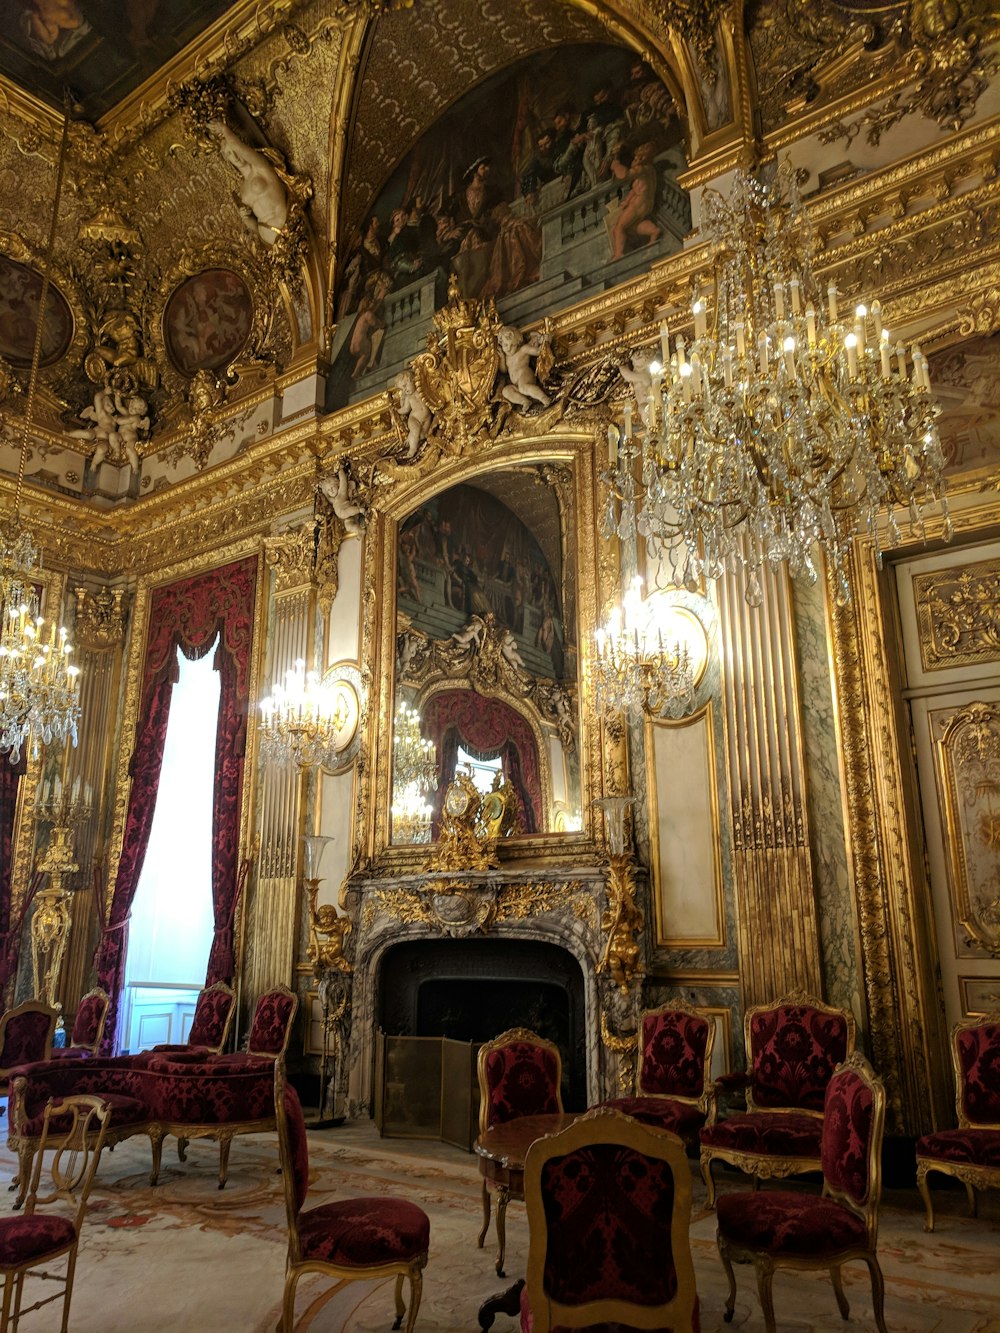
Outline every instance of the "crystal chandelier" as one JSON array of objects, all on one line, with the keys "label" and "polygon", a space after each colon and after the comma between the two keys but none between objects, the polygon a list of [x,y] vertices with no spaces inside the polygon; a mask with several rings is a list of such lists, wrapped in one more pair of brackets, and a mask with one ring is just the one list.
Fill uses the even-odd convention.
[{"label": "crystal chandelier", "polygon": [[[639,530],[654,555],[669,558],[678,579],[689,586],[703,574],[716,579],[726,570],[747,569],[747,601],[761,601],[760,569],[786,562],[792,575],[815,579],[814,547],[822,549],[832,570],[839,604],[849,601],[848,562],[851,538],[862,531],[871,537],[880,563],[882,547],[900,540],[893,507],[908,508],[911,531],[920,537],[923,507],[936,503],[944,517],[944,539],[952,535],[944,493],[943,462],[926,358],[917,344],[909,352],[891,337],[877,299],[845,314],[832,281],[822,293],[813,268],[813,241],[791,167],[785,165],[770,186],[739,170],[728,202],[712,191],[705,192],[705,223],[718,248],[714,272],[714,324],[710,329],[708,302],[695,290],[692,342],[660,325],[662,361],[651,363],[648,400],[639,402],[643,492],[637,499],[628,469],[632,441],[629,416],[613,485],[621,511],[605,519],[605,527]],[[878,515],[889,510],[881,532]]]},{"label": "crystal chandelier", "polygon": [[343,695],[325,685],[315,670],[306,671],[304,661],[298,658],[292,667],[286,671],[284,684],[274,683],[271,695],[260,701],[261,718],[259,742],[262,759],[284,765],[294,764],[301,768],[334,763],[337,738],[348,720],[348,708]]},{"label": "crystal chandelier", "polygon": [[12,764],[18,763],[25,746],[36,756],[41,745],[77,743],[80,712],[77,668],[70,663],[72,649],[65,628],[52,624],[47,631],[39,610],[40,558],[32,533],[19,522],[28,447],[36,400],[52,261],[68,139],[68,116],[64,122],[48,241],[41,276],[37,318],[26,400],[21,426],[17,479],[11,513],[0,527],[0,752],[7,751]]},{"label": "crystal chandelier", "polygon": [[421,720],[419,711],[402,701],[396,712],[393,740],[393,785],[402,788],[414,783],[424,791],[436,791],[438,783],[438,769],[435,744],[421,735]]},{"label": "crystal chandelier", "polygon": [[644,606],[641,594],[642,579],[636,575],[621,607],[613,610],[605,627],[595,633],[595,672],[594,695],[599,714],[623,713],[638,721],[645,712],[653,716],[678,718],[690,711],[694,698],[694,675],[687,646],[681,642],[665,643],[661,630],[652,626],[648,605]]},{"label": "crystal chandelier", "polygon": [[411,783],[402,788],[394,787],[394,797],[391,809],[393,843],[398,844],[422,844],[431,842],[431,824],[433,812],[422,788],[416,783]]}]

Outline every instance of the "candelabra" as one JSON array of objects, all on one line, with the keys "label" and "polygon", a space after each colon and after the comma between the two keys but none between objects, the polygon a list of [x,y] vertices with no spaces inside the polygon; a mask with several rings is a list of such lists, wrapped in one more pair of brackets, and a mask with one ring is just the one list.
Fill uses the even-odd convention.
[{"label": "candelabra", "polygon": [[298,659],[286,673],[284,684],[274,683],[271,695],[260,701],[261,718],[259,740],[262,759],[283,764],[293,763],[301,768],[334,763],[338,737],[350,717],[344,692],[326,686],[315,671],[306,672],[304,660]]},{"label": "candelabra", "polygon": [[926,358],[918,344],[909,351],[889,334],[879,300],[860,304],[845,318],[833,282],[822,293],[813,268],[813,243],[792,170],[784,166],[772,186],[738,171],[729,201],[705,191],[705,224],[717,247],[714,277],[714,327],[709,328],[709,303],[697,289],[692,304],[693,342],[661,325],[661,360],[651,364],[648,398],[639,390],[642,496],[628,492],[633,460],[630,422],[626,421],[625,448],[616,468],[617,526],[644,535],[653,554],[671,559],[685,582],[739,568],[747,569],[747,601],[761,600],[760,567],[786,562],[791,572],[815,580],[814,547],[822,548],[832,569],[839,603],[849,601],[848,554],[855,533],[869,533],[880,560],[882,547],[900,540],[893,507],[907,507],[912,532],[921,535],[923,507],[937,504],[944,515],[944,536],[950,536],[941,450]]},{"label": "candelabra", "polygon": [[47,850],[37,867],[38,871],[48,875],[48,884],[35,895],[30,931],[34,994],[51,1007],[58,1007],[57,991],[61,969],[71,926],[71,888],[63,883],[64,878],[76,873],[79,868],[74,858],[71,829],[65,825],[56,825],[51,830]]},{"label": "candelabra", "polygon": [[606,626],[595,633],[594,701],[599,713],[624,713],[635,719],[646,713],[656,716],[679,718],[691,709],[694,696],[694,677],[688,647],[680,642],[664,643],[662,631],[652,625],[649,605],[644,606],[641,595],[642,579],[636,575],[621,607],[613,610]]},{"label": "candelabra", "polygon": [[305,835],[303,839],[304,851],[304,883],[309,897],[310,917],[310,940],[307,955],[319,984],[319,997],[322,1014],[322,1048],[320,1072],[319,1118],[311,1127],[325,1127],[335,1122],[325,1115],[329,1068],[331,1033],[334,1037],[334,1074],[339,1043],[339,1026],[346,1010],[347,989],[342,976],[353,971],[352,965],[344,954],[345,942],[353,927],[349,917],[339,915],[332,904],[317,905],[318,891],[322,880],[318,873],[324,852],[332,837],[321,835]]},{"label": "candelabra", "polygon": [[593,804],[603,812],[609,853],[607,869],[607,908],[601,917],[601,927],[606,933],[606,942],[597,972],[608,971],[624,996],[633,984],[643,976],[641,953],[636,937],[644,925],[644,914],[635,901],[636,879],[636,865],[626,836],[626,815],[636,798],[628,796],[610,796],[596,799]]}]

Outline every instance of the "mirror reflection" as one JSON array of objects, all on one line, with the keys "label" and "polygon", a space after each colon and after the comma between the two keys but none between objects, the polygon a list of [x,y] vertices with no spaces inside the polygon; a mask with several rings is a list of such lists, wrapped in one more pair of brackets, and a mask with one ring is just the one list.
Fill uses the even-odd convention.
[{"label": "mirror reflection", "polygon": [[575,562],[566,537],[574,531],[572,473],[566,465],[537,464],[487,473],[433,496],[400,523],[397,534],[397,646],[391,823],[391,839],[395,845],[435,841],[447,791],[457,774],[468,774],[483,793],[509,783],[517,797],[519,837],[573,831],[581,827],[578,734]]}]

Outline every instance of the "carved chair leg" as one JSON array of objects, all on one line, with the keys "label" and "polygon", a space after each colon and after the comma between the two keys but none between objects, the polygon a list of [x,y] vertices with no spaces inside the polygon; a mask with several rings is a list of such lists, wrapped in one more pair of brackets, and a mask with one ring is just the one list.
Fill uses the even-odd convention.
[{"label": "carved chair leg", "polygon": [[479,1248],[483,1248],[485,1239],[489,1228],[491,1212],[491,1205],[489,1189],[485,1178],[483,1178],[482,1185],[483,1224],[478,1236],[477,1244]]},{"label": "carved chair leg", "polygon": [[710,1152],[702,1151],[700,1160],[702,1175],[705,1183],[707,1195],[706,1206],[710,1209],[714,1209],[716,1200],[716,1194],[714,1178],[712,1172],[712,1165],[713,1159]]},{"label": "carved chair leg", "polygon": [[884,1311],[884,1281],[881,1269],[876,1255],[873,1253],[864,1257],[869,1268],[872,1282],[873,1307],[876,1324],[879,1333],[887,1333]]},{"label": "carved chair leg", "polygon": [[232,1139],[232,1135],[226,1135],[220,1138],[219,1171],[219,1183],[218,1187],[220,1190],[224,1188],[227,1181],[229,1157]]},{"label": "carved chair leg", "polygon": [[[23,1270],[17,1274],[13,1306],[12,1326],[16,1333],[21,1315],[21,1310],[25,1273]],[[64,1319],[61,1333],[66,1333],[66,1324]]]},{"label": "carved chair leg", "polygon": [[845,1320],[849,1320],[849,1304],[845,1295],[843,1287],[841,1265],[831,1268],[831,1278],[841,1316]]},{"label": "carved chair leg", "polygon": [[28,1189],[32,1170],[35,1151],[30,1145],[21,1145],[18,1150],[19,1167],[17,1183],[18,1187],[17,1196],[12,1206],[14,1210],[20,1209],[24,1202]]},{"label": "carved chair leg", "polygon": [[506,1236],[505,1231],[506,1210],[509,1199],[509,1189],[502,1186],[498,1189],[496,1215],[496,1226],[498,1246],[495,1268],[498,1277],[505,1277],[504,1266]]},{"label": "carved chair leg", "polygon": [[177,1141],[177,1153],[179,1161],[186,1162],[186,1150],[189,1143],[188,1139],[180,1136]]},{"label": "carved chair leg", "polygon": [[925,1232],[934,1232],[935,1222],[933,1204],[927,1180],[929,1173],[929,1168],[921,1164],[917,1169],[916,1183],[925,1206],[926,1214],[924,1228]]},{"label": "carved chair leg", "polygon": [[161,1165],[163,1131],[157,1124],[149,1128],[149,1134],[151,1146],[151,1154],[152,1160],[151,1164],[150,1181],[151,1186],[157,1186]]},{"label": "carved chair leg", "polygon": [[422,1296],[422,1265],[416,1265],[410,1272],[410,1303],[409,1312],[404,1333],[412,1333],[415,1323]]},{"label": "carved chair leg", "polygon": [[393,1330],[397,1330],[401,1328],[402,1322],[406,1309],[405,1302],[403,1296],[403,1285],[404,1277],[403,1273],[399,1273],[396,1278],[394,1290],[394,1294],[396,1315],[392,1326]]},{"label": "carved chair leg", "polygon": [[299,1271],[291,1266],[286,1273],[283,1297],[281,1328],[281,1333],[293,1333],[295,1297]]},{"label": "carved chair leg", "polygon": [[724,1321],[728,1323],[733,1321],[736,1297],[736,1281],[734,1267],[727,1248],[719,1235],[717,1235],[717,1243],[721,1260],[728,1279],[728,1291],[725,1304]]},{"label": "carved chair leg", "polygon": [[776,1333],[776,1326],[772,1296],[773,1264],[769,1258],[757,1258],[755,1262],[759,1297],[765,1324],[766,1333]]},{"label": "carved chair leg", "polygon": [[70,1304],[72,1296],[77,1256],[77,1248],[75,1244],[69,1253],[66,1277],[66,1286],[63,1304],[63,1315],[60,1333],[68,1333]]},{"label": "carved chair leg", "polygon": [[974,1186],[969,1180],[965,1180],[964,1183],[969,1203],[970,1218],[977,1218],[977,1197]]}]

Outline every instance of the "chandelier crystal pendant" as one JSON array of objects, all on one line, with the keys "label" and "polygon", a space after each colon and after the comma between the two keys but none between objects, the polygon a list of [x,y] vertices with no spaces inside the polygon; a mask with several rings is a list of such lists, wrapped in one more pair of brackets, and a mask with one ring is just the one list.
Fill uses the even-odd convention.
[{"label": "chandelier crystal pendant", "polygon": [[284,684],[275,683],[269,696],[260,701],[261,719],[258,735],[261,756],[264,761],[285,765],[293,764],[300,768],[334,764],[337,739],[347,720],[346,704],[340,694],[324,685],[316,670],[306,671],[304,661],[299,659],[286,671]]},{"label": "chandelier crystal pendant", "polygon": [[433,742],[422,736],[420,711],[401,700],[395,716],[393,743],[393,799],[391,809],[393,840],[402,843],[428,843],[431,839],[432,808],[426,795],[438,788],[438,769],[436,748]]},{"label": "chandelier crystal pendant", "polygon": [[892,338],[877,300],[843,312],[833,282],[822,291],[814,271],[814,243],[790,165],[784,164],[772,186],[738,170],[729,200],[707,190],[704,199],[706,226],[718,249],[714,269],[714,326],[710,329],[707,302],[696,289],[693,301],[693,340],[661,327],[662,363],[652,363],[649,401],[642,404],[642,500],[633,499],[624,473],[632,437],[628,418],[615,488],[620,505],[619,524],[641,532],[655,555],[671,560],[678,578],[689,586],[703,574],[716,579],[727,570],[747,569],[747,601],[760,603],[762,566],[787,564],[792,575],[816,579],[815,547],[821,548],[832,570],[839,604],[849,601],[848,563],[852,537],[863,532],[874,541],[877,556],[900,539],[894,508],[906,508],[912,533],[922,537],[924,508],[936,504],[944,517],[943,536],[950,538],[941,448],[926,358],[917,344],[909,352]]},{"label": "chandelier crystal pendant", "polygon": [[641,596],[642,578],[636,575],[621,607],[613,610],[605,627],[595,633],[594,694],[598,714],[621,713],[636,721],[646,714],[677,719],[690,711],[694,701],[694,674],[687,646],[679,642],[665,643],[661,631],[651,624],[648,602],[644,604]]}]

